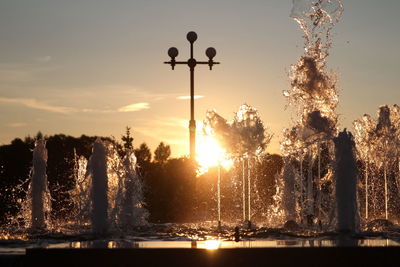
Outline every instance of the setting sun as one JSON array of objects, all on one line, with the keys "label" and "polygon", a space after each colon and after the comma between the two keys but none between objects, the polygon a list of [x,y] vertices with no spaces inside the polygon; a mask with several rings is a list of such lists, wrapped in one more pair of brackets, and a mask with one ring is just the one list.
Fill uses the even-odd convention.
[{"label": "setting sun", "polygon": [[213,166],[220,166],[228,170],[232,167],[233,163],[233,159],[230,159],[226,151],[217,141],[214,137],[204,134],[200,134],[202,135],[198,135],[198,139],[196,148],[197,154],[196,159],[200,166],[200,168],[198,171],[200,175],[208,171],[209,168]]}]

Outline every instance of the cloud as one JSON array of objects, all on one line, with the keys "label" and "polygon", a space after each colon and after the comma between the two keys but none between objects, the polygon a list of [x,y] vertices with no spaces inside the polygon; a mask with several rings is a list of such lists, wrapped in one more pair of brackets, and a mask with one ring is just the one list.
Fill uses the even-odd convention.
[{"label": "cloud", "polygon": [[51,61],[52,57],[51,59],[51,56],[47,55],[45,56],[43,56],[35,58],[36,61],[41,62],[47,62]]},{"label": "cloud", "polygon": [[67,114],[74,112],[77,110],[73,108],[60,106],[52,105],[46,103],[40,102],[35,99],[31,98],[14,98],[0,97],[0,102],[7,103],[23,105],[23,106],[39,110],[50,111],[48,112]]},{"label": "cloud", "polygon": [[92,113],[111,113],[116,112],[115,110],[107,109],[95,109],[85,108],[80,110],[77,112]]},{"label": "cloud", "polygon": [[140,102],[142,103],[136,103],[121,107],[118,110],[118,112],[133,112],[142,110],[150,108],[149,103],[145,102]]},{"label": "cloud", "polygon": [[8,83],[13,83],[28,82],[34,80],[35,75],[35,71],[33,70],[25,69],[12,66],[5,66],[4,64],[0,64],[0,78],[1,84]]},{"label": "cloud", "polygon": [[6,124],[6,126],[12,128],[16,128],[23,127],[27,125],[27,123],[21,122],[12,122],[14,123],[10,123]]},{"label": "cloud", "polygon": [[[177,97],[176,98],[176,99],[181,100],[186,100],[190,99],[190,96],[179,96]],[[195,94],[194,99],[197,99],[204,98],[204,96],[200,95],[196,95]]]},{"label": "cloud", "polygon": [[29,108],[51,112],[56,113],[67,114],[84,112],[82,113],[105,113],[128,112],[133,112],[151,108],[150,107],[149,103],[146,102],[136,103],[121,107],[116,110],[114,109],[105,109],[75,108],[71,107],[59,106],[49,104],[38,101],[32,98],[18,98],[0,97],[0,103],[7,103],[21,105]]},{"label": "cloud", "polygon": [[38,77],[46,73],[51,72],[59,68],[56,66],[44,66],[39,63],[30,64],[26,63],[0,63],[0,84],[3,85],[7,84],[8,85],[12,85],[29,82],[36,81]]}]

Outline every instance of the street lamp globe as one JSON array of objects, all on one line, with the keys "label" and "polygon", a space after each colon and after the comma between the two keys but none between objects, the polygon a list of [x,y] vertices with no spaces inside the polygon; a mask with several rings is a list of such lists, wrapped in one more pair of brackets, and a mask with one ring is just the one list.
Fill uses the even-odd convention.
[{"label": "street lamp globe", "polygon": [[190,43],[194,43],[197,39],[197,35],[194,31],[190,31],[187,35],[187,39]]},{"label": "street lamp globe", "polygon": [[175,47],[171,47],[170,49],[169,47],[168,54],[172,59],[175,59],[178,55],[178,49]]},{"label": "street lamp globe", "polygon": [[206,53],[205,51],[207,57],[212,60],[216,55],[216,49],[212,47],[210,47],[206,49]]}]

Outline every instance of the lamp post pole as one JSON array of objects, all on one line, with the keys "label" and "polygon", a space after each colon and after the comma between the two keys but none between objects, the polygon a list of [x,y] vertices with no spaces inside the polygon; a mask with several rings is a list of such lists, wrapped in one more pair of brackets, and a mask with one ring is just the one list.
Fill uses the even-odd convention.
[{"label": "lamp post pole", "polygon": [[194,117],[194,70],[197,64],[204,64],[208,65],[211,71],[214,64],[221,64],[212,60],[216,56],[216,51],[214,48],[210,47],[206,49],[206,54],[209,59],[208,61],[196,61],[193,56],[193,44],[197,39],[197,34],[192,31],[187,34],[187,39],[190,43],[190,58],[186,61],[176,61],[175,59],[178,55],[178,49],[174,47],[169,48],[168,54],[171,58],[171,60],[163,63],[171,65],[173,71],[176,64],[184,64],[189,66],[190,72],[190,119],[189,123],[190,143],[190,158],[194,160],[196,155],[196,123]]}]

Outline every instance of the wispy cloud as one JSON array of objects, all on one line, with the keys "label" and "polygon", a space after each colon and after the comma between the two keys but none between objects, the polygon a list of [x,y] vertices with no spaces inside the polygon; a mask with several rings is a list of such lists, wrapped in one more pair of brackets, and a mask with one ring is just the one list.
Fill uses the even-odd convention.
[{"label": "wispy cloud", "polygon": [[23,105],[23,106],[34,109],[47,111],[55,113],[59,113],[66,114],[74,112],[76,112],[76,109],[68,107],[58,106],[45,103],[35,100],[37,99],[29,98],[16,98],[0,97],[0,102],[7,103]]},{"label": "wispy cloud", "polygon": [[124,106],[119,108],[118,111],[119,112],[133,112],[142,110],[147,109],[151,108],[150,107],[149,103],[145,102],[140,102],[142,103],[136,103]]},{"label": "wispy cloud", "polygon": [[76,112],[91,113],[112,113],[116,112],[116,110],[108,109],[94,109],[88,108],[84,108],[79,110]]},{"label": "wispy cloud", "polygon": [[[186,100],[190,99],[190,96],[179,96],[177,97],[176,98],[176,99],[181,100]],[[194,99],[197,99],[204,98],[204,96],[200,95],[196,95],[195,94]]]},{"label": "wispy cloud", "polygon": [[50,62],[52,58],[50,57],[52,56],[47,55],[45,56],[41,56],[34,59],[38,62]]},{"label": "wispy cloud", "polygon": [[12,128],[17,128],[27,126],[27,123],[21,122],[12,122],[14,123],[9,123],[4,126]]},{"label": "wispy cloud", "polygon": [[133,112],[151,108],[150,107],[150,104],[146,102],[135,103],[121,107],[117,109],[100,109],[84,108],[80,108],[61,106],[53,105],[38,101],[32,98],[20,98],[0,97],[0,102],[21,105],[29,108],[51,112],[56,113],[66,114],[77,113],[105,113],[128,112]]},{"label": "wispy cloud", "polygon": [[35,76],[35,71],[30,69],[26,69],[8,65],[0,64],[0,76],[1,84],[8,83],[13,83],[28,82],[33,80]]},{"label": "wispy cloud", "polygon": [[118,98],[122,96],[125,100],[128,97],[133,97],[138,100],[144,102],[150,102],[159,101],[167,99],[176,97],[177,93],[158,92],[149,88],[139,88],[133,85],[129,84],[103,84],[101,85],[92,86],[86,87],[81,87],[73,88],[69,89],[69,93],[74,90],[77,94],[84,92],[98,96],[100,94],[106,96],[113,97],[117,96]]},{"label": "wispy cloud", "polygon": [[58,69],[58,67],[54,66],[44,66],[38,62],[36,63],[0,63],[0,85],[2,84],[13,85],[21,83],[31,82],[37,80],[37,78],[44,74]]}]

